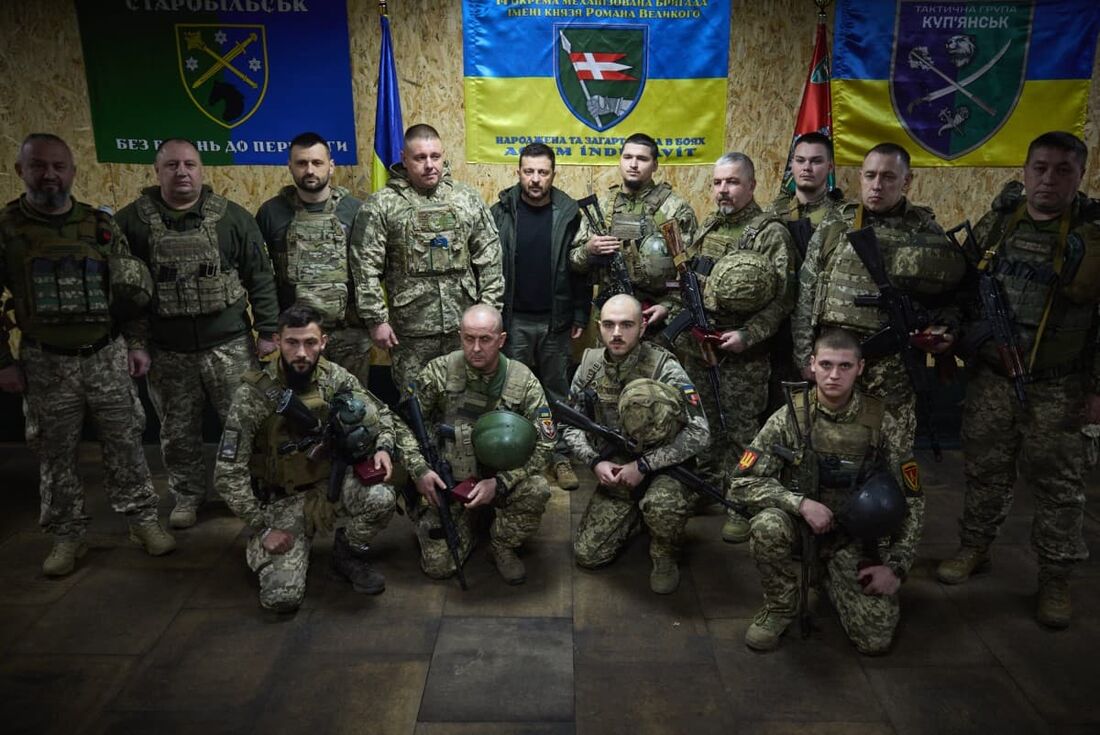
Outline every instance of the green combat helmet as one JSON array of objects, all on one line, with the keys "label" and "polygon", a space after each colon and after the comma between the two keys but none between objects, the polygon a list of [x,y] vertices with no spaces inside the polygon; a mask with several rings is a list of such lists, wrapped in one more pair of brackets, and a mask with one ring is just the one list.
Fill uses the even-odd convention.
[{"label": "green combat helmet", "polygon": [[471,438],[475,455],[480,465],[498,472],[517,469],[525,465],[534,452],[537,441],[537,432],[532,422],[519,414],[507,410],[499,409],[484,414],[475,423]]},{"label": "green combat helmet", "polygon": [[618,406],[621,426],[626,435],[640,444],[640,449],[644,450],[671,441],[686,423],[686,414],[681,390],[675,386],[640,377],[628,383],[620,395]]},{"label": "green combat helmet", "polygon": [[667,289],[670,281],[675,281],[677,276],[675,266],[664,239],[660,233],[656,232],[645,237],[638,245],[639,258],[641,263],[640,283],[643,287],[652,292],[662,292]]},{"label": "green combat helmet", "polygon": [[850,536],[864,540],[873,540],[892,535],[899,530],[907,512],[907,505],[903,492],[894,476],[887,471],[880,471],[870,476],[846,502],[838,515],[841,524]]},{"label": "green combat helmet", "polygon": [[737,250],[724,255],[715,264],[704,285],[703,294],[704,307],[710,311],[731,312],[750,314],[756,312],[773,299],[776,293],[776,278],[773,267],[766,256],[754,250]]}]

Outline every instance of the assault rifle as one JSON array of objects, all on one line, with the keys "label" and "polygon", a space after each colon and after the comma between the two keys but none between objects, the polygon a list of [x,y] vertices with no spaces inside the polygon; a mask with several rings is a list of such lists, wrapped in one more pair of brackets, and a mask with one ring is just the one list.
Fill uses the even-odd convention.
[{"label": "assault rifle", "polygon": [[[1027,372],[1024,366],[1013,326],[1014,320],[1000,283],[988,269],[977,272],[978,286],[981,311],[984,323],[977,334],[967,341],[976,347],[992,336],[994,340],[998,354],[1013,384],[1015,394],[1020,406],[1026,408],[1028,403],[1026,390]],[[964,253],[976,253],[977,242],[972,231],[969,219],[946,233]],[[960,244],[955,234],[962,230],[966,232],[966,240]]]},{"label": "assault rifle", "polygon": [[[777,444],[772,444],[771,451],[795,467],[794,475],[788,486],[791,492],[814,500],[818,499],[819,484],[817,455],[813,448],[811,437],[812,431],[810,409],[810,383],[782,381],[782,385],[788,411],[788,422],[793,432],[799,439],[799,446],[793,449]],[[812,576],[816,565],[818,548],[817,539],[808,523],[803,520],[799,525],[801,541],[801,572],[799,614],[801,637],[809,637],[812,629],[812,617],[809,607],[809,592]],[[802,419],[800,421],[793,399],[793,390],[802,390],[804,395]]]},{"label": "assault rifle", "polygon": [[[708,370],[708,377],[717,408],[719,425],[724,430],[728,427],[722,407],[720,376],[715,345],[721,342],[721,335],[712,328],[704,306],[698,275],[689,262],[683,244],[677,220],[671,219],[660,225],[669,254],[677,270],[684,309],[666,326],[660,335],[671,344],[686,329],[690,328],[691,334],[698,342]],[[713,268],[713,260],[708,264]]]},{"label": "assault rifle", "polygon": [[307,457],[311,460],[319,459],[324,450],[328,449],[331,467],[326,499],[333,503],[339,502],[348,467],[354,467],[356,475],[364,485],[381,483],[386,473],[383,468],[374,466],[372,459],[375,437],[361,424],[366,414],[366,404],[354,395],[350,387],[344,387],[337,391],[332,400],[328,416],[325,421],[320,420],[290,388],[283,390],[276,403],[275,413],[286,419],[306,435],[302,440],[285,442],[276,449],[279,454],[307,450]]},{"label": "assault rifle", "polygon": [[925,352],[914,345],[912,337],[930,325],[930,318],[927,312],[906,293],[891,284],[874,229],[869,226],[847,233],[847,238],[877,287],[878,294],[859,294],[854,297],[854,303],[858,306],[876,307],[884,312],[887,318],[887,325],[861,342],[864,358],[874,358],[898,353],[915,394],[918,417],[924,416],[931,446],[937,462],[942,460],[942,454],[933,423],[931,401],[933,389],[927,374]]},{"label": "assault rifle", "polygon": [[[599,309],[612,296],[623,293],[634,296],[634,289],[621,248],[611,255],[588,255],[589,268],[599,268],[608,270],[610,281],[607,288],[601,288],[594,305]],[[603,213],[596,195],[589,186],[588,195],[577,202],[587,221],[591,232],[596,235],[604,236],[608,234]]]},{"label": "assault rifle", "polygon": [[[557,422],[579,429],[603,441],[608,447],[604,454],[604,458],[620,452],[637,459],[642,453],[637,443],[614,429],[599,424],[572,406],[559,400],[551,399],[550,406],[554,417]],[[701,495],[721,504],[727,508],[743,514],[745,510],[739,505],[727,499],[722,491],[709,483],[696,473],[681,465],[674,465],[655,471],[674,479]]]},{"label": "assault rifle", "polygon": [[[460,538],[450,505],[450,497],[459,485],[455,481],[450,463],[440,453],[437,444],[429,434],[419,400],[414,386],[410,385],[407,389],[405,400],[401,403],[402,412],[415,436],[420,450],[431,469],[438,475],[445,485],[445,493],[432,489],[442,528],[442,533],[455,566],[456,576],[463,591],[468,589],[463,570],[460,546]],[[437,538],[431,531],[428,535]]]}]

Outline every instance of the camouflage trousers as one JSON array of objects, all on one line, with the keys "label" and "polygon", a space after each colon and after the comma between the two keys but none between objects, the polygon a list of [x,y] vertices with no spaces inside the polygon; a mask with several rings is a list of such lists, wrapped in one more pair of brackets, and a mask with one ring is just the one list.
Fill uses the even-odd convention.
[{"label": "camouflage trousers", "polygon": [[391,352],[393,381],[399,392],[403,395],[406,388],[419,374],[424,365],[435,358],[460,349],[461,345],[460,337],[457,331],[451,334],[418,337],[399,335],[399,343]]},{"label": "camouflage trousers", "polygon": [[328,339],[324,354],[328,359],[344,368],[354,375],[364,387],[368,387],[370,374],[370,352],[372,344],[367,330],[359,327],[348,327],[332,330],[327,333]]},{"label": "camouflage trousers", "polygon": [[[824,567],[824,586],[835,608],[846,635],[862,654],[882,654],[890,647],[900,616],[900,605],[897,595],[865,595],[856,575],[862,551],[857,542],[832,547],[826,558],[817,560],[818,568]],[[750,522],[749,548],[760,574],[766,609],[788,617],[798,614],[799,600],[798,577],[791,554],[800,536],[795,524],[802,523],[781,510],[770,507],[753,516]]]},{"label": "camouflage trousers", "polygon": [[[514,313],[508,331],[508,338],[503,350],[508,358],[517,360],[530,368],[542,385],[548,399],[562,401],[566,399],[569,389],[568,375],[571,345],[570,330],[566,329],[556,333],[549,332],[549,316]],[[570,453],[560,430],[550,465],[566,458]]]},{"label": "camouflage trousers", "polygon": [[659,474],[654,476],[638,503],[633,501],[627,488],[597,486],[579,524],[574,542],[575,561],[580,567],[595,568],[611,563],[631,537],[641,531],[640,519],[651,534],[651,558],[678,557],[686,525],[694,506],[694,494],[672,478]]},{"label": "camouflage trousers", "polygon": [[222,345],[196,353],[183,353],[160,350],[153,351],[148,380],[150,397],[160,421],[160,442],[170,490],[175,497],[177,505],[197,508],[203,502],[208,484],[203,455],[202,420],[205,400],[209,397],[223,425],[228,413],[233,395],[244,373],[255,365],[250,335],[243,335]]},{"label": "camouflage trousers", "polygon": [[56,355],[26,344],[22,345],[22,366],[26,376],[24,403],[26,441],[38,457],[40,469],[40,523],[46,532],[59,537],[77,538],[83,536],[90,521],[86,512],[83,485],[79,475],[77,455],[86,410],[93,420],[102,445],[103,484],[113,509],[136,520],[156,520],[159,499],[154,490],[141,441],[145,417],[135,386],[128,373],[126,347],[121,339],[116,339],[94,354],[82,357]]},{"label": "camouflage trousers", "polygon": [[253,534],[246,547],[246,562],[259,578],[261,605],[266,608],[276,608],[286,605],[298,607],[304,597],[312,539],[317,531],[327,530],[334,518],[346,518],[345,531],[349,543],[355,546],[366,546],[389,522],[395,510],[395,495],[392,487],[384,484],[364,486],[350,471],[343,486],[340,502],[334,505],[325,498],[327,488],[323,482],[306,491],[263,505],[264,521],[268,527],[288,531],[294,535],[293,547],[284,554],[272,554],[263,549],[261,533]]},{"label": "camouflage trousers", "polygon": [[916,395],[899,356],[891,355],[879,359],[867,360],[865,370],[859,381],[860,389],[882,400],[885,406],[882,428],[884,434],[901,437],[897,445],[910,449],[914,446],[917,426],[916,403]]},{"label": "camouflage trousers", "polygon": [[[537,531],[550,496],[550,488],[547,480],[541,474],[531,476],[516,485],[506,497],[497,496],[491,504],[493,519],[489,529],[491,542],[512,549],[517,548]],[[437,579],[448,578],[455,573],[454,561],[442,535],[438,511],[422,500],[418,519],[414,522],[421,552],[420,561],[422,570],[430,577]],[[460,558],[464,564],[472,549],[474,538],[473,518],[482,508],[470,510],[459,503],[452,503],[450,507],[459,535]]]},{"label": "camouflage trousers", "polygon": [[1034,491],[1035,508],[1030,542],[1041,564],[1055,567],[1070,565],[1089,558],[1082,531],[1084,505],[1084,470],[1087,439],[1080,431],[1085,395],[1081,374],[1027,385],[1029,407],[1025,410],[1017,403],[1011,382],[981,364],[969,376],[962,428],[966,483],[963,517],[960,521],[960,537],[963,545],[985,547],[992,543],[1011,506],[1018,470]]}]

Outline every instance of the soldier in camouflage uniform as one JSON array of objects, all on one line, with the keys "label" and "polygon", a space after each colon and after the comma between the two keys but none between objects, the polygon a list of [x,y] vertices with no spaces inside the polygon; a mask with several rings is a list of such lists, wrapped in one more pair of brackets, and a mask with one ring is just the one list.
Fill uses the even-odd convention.
[{"label": "soldier in camouflage uniform", "polygon": [[[904,194],[912,178],[907,151],[892,143],[882,143],[868,151],[861,168],[861,203],[846,204],[825,218],[812,237],[799,277],[800,291],[792,322],[795,361],[809,378],[809,358],[814,336],[826,327],[840,327],[854,332],[862,340],[886,326],[886,312],[873,306],[856,306],[854,296],[878,293],[873,281],[844,234],[870,225],[875,230],[891,282],[929,312],[930,325],[921,339],[921,348],[936,354],[950,349],[958,319],[954,293],[966,270],[964,255],[948,240],[930,208],[910,204]],[[908,437],[911,446],[916,432],[915,393],[898,353],[867,357],[867,367],[860,379],[861,389],[886,401],[888,422],[899,422],[901,435]]]},{"label": "soldier in camouflage uniform", "polygon": [[651,590],[662,595],[675,591],[679,582],[678,558],[686,524],[694,506],[694,493],[659,470],[688,461],[705,450],[711,436],[699,397],[686,372],[671,353],[649,342],[640,342],[643,328],[641,305],[632,297],[621,294],[608,299],[600,313],[600,333],[606,347],[587,349],[571,384],[571,401],[591,403],[596,423],[621,431],[639,443],[644,453],[636,459],[620,454],[606,454],[607,447],[597,445],[583,431],[569,426],[564,433],[576,459],[592,467],[598,484],[580,522],[573,546],[577,565],[591,569],[611,563],[632,535],[641,532],[641,520],[650,531],[652,568],[650,582]]},{"label": "soldier in camouflage uniform", "polygon": [[[721,385],[721,407],[715,401],[712,389],[701,390],[703,405],[711,425],[711,449],[700,457],[700,469],[713,485],[725,488],[727,468],[733,465],[759,429],[766,402],[772,340],[795,306],[797,258],[790,233],[779,218],[764,214],[754,199],[755,181],[753,161],[743,153],[727,153],[715,163],[712,190],[717,209],[704,222],[691,248],[693,263],[703,283],[703,296],[711,327],[721,334],[721,342],[715,346]],[[682,333],[675,343],[676,354],[696,386],[708,386],[708,367],[699,343],[689,332]],[[730,509],[721,537],[734,544],[747,540],[749,521]],[[720,409],[725,420],[724,430],[718,419]]]},{"label": "soldier in camouflage uniform", "polygon": [[[731,495],[757,512],[751,519],[750,548],[761,576],[765,603],[746,632],[746,645],[757,650],[773,650],[798,613],[799,589],[791,554],[799,535],[798,523],[806,523],[818,540],[819,559],[824,566],[825,586],[847,635],[861,653],[871,655],[887,652],[901,613],[897,593],[914,561],[923,526],[924,504],[918,469],[907,437],[885,421],[883,402],[854,388],[864,364],[856,338],[841,330],[828,330],[818,339],[810,365],[817,386],[808,394],[796,391],[792,396],[798,423],[796,428],[787,407],[773,414],[742,457],[730,485]],[[900,529],[893,536],[877,540],[876,559],[867,560],[867,549],[843,528],[846,506],[859,484],[879,469],[887,469],[905,490],[906,513]],[[809,403],[811,446],[817,457],[817,499],[808,496],[805,489],[793,492],[785,486],[797,469],[775,452],[776,444],[801,457],[805,401]]]},{"label": "soldier in camouflage uniform", "polygon": [[1078,193],[1088,153],[1082,141],[1063,131],[1038,136],[1030,145],[1023,173],[1025,183],[1009,182],[974,230],[980,271],[992,274],[1005,298],[1026,376],[1026,407],[1018,401],[1008,372],[973,296],[964,341],[978,343],[977,354],[967,362],[971,368],[962,431],[967,485],[960,527],[961,549],[936,570],[940,581],[953,584],[964,582],[972,573],[989,566],[989,548],[1009,510],[1018,467],[1034,490],[1035,506],[1031,542],[1039,561],[1038,622],[1053,628],[1068,627],[1071,617],[1069,578],[1072,568],[1089,557],[1083,538],[1085,444],[1079,432],[1083,423],[1096,423],[1100,416],[1100,356],[1096,347],[1097,305],[1100,300],[1100,202]]},{"label": "soldier in camouflage uniform", "polygon": [[177,502],[168,520],[174,529],[193,526],[208,486],[202,447],[202,413],[208,397],[223,424],[241,375],[255,363],[251,329],[259,333],[256,351],[263,356],[276,349],[272,339],[278,312],[272,269],[261,234],[251,214],[203,184],[202,164],[196,146],[183,139],[168,139],[158,149],[154,164],[159,186],[145,188],[139,198],[118,213],[118,221],[135,255],[147,263],[155,284],[150,327],[153,364],[148,375],[150,397],[160,419],[160,438],[169,487]]},{"label": "soldier in camouflage uniform", "polygon": [[70,148],[61,138],[50,134],[30,134],[21,145],[15,169],[25,185],[25,194],[0,211],[0,290],[11,290],[16,322],[21,334],[21,361],[14,360],[6,332],[0,342],[0,391],[23,394],[27,441],[40,460],[41,525],[55,542],[41,569],[48,576],[67,576],[87,549],[84,539],[90,518],[85,511],[83,486],[78,474],[77,453],[86,409],[91,413],[102,443],[105,489],[114,509],[129,518],[131,539],[156,556],[175,549],[174,539],[164,531],[157,517],[157,500],[141,443],[145,417],[132,378],[145,374],[151,362],[144,341],[145,326],[139,311],[149,300],[151,285],[145,266],[130,256],[128,244],[111,216],[69,196],[76,169]]},{"label": "soldier in camouflage uniform", "polygon": [[[436,358],[424,366],[414,384],[429,431],[440,422],[454,428],[454,435],[444,441],[443,457],[449,461],[456,481],[478,478],[466,506],[455,504],[452,512],[460,535],[460,557],[464,562],[473,547],[472,511],[480,507],[491,507],[495,513],[490,529],[490,552],[499,572],[509,585],[525,582],[526,570],[516,551],[537,530],[550,495],[549,484],[543,474],[554,447],[556,429],[540,383],[525,365],[500,353],[507,336],[503,329],[501,314],[494,308],[480,303],[466,310],[461,320],[461,350]],[[534,451],[523,466],[482,478],[472,436],[474,423],[483,415],[502,408],[530,420],[538,431]],[[428,506],[434,503],[434,491],[446,488],[440,477],[430,468],[413,440],[401,444],[404,461],[424,500],[414,514],[421,551],[421,567],[428,576],[439,579],[455,574],[454,562],[444,540],[430,538],[429,531],[440,526],[437,510]]]},{"label": "soldier in camouflage uniform", "polygon": [[[348,519],[336,532],[332,560],[334,570],[350,582],[358,593],[379,594],[385,589],[384,577],[366,561],[369,542],[385,527],[395,510],[395,492],[388,483],[399,431],[408,431],[381,401],[368,392],[348,371],[320,356],[327,340],[321,329],[323,314],[307,305],[294,305],[280,315],[276,339],[280,356],[260,370],[247,371],[235,393],[217,455],[214,484],[231,509],[254,530],[246,549],[247,564],[259,577],[261,606],[276,612],[292,612],[300,606],[305,590],[312,538],[317,530],[328,530],[335,517]],[[326,423],[336,393],[348,391],[367,407],[361,422],[343,428],[349,435],[360,427],[366,432],[355,440],[374,452],[369,464],[385,473],[379,484],[363,485],[352,467],[346,471],[338,503],[333,504],[326,498],[331,471],[330,454],[314,455],[311,440],[326,441],[275,410],[289,388],[312,417]]]},{"label": "soldier in camouflage uniform", "polygon": [[684,243],[692,243],[698,223],[691,206],[666,183],[654,184],[653,177],[658,165],[658,146],[651,136],[637,132],[627,138],[621,149],[619,167],[623,184],[611,186],[609,194],[600,199],[601,210],[610,221],[604,223],[608,230],[608,235],[596,235],[583,217],[570,254],[570,264],[578,273],[590,273],[604,298],[618,292],[611,279],[607,268],[593,265],[593,258],[606,258],[621,250],[636,297],[644,304],[643,315],[650,330],[663,321],[679,301],[675,292],[676,273],[658,227],[670,219],[677,220]]},{"label": "soldier in camouflage uniform", "polygon": [[766,211],[786,221],[798,250],[800,259],[804,257],[810,237],[826,217],[834,212],[844,201],[843,192],[838,188],[829,188],[829,179],[834,170],[833,145],[828,136],[818,132],[810,132],[800,136],[793,150],[790,163],[792,179],[795,187],[794,192],[782,191]]},{"label": "soldier in camouflage uniform", "polygon": [[465,309],[478,302],[500,308],[504,289],[501,265],[501,250],[496,228],[487,206],[473,188],[452,180],[438,133],[428,125],[418,124],[406,130],[401,163],[393,165],[387,186],[367,199],[352,231],[349,256],[357,306],[375,344],[392,352],[394,381],[402,391],[428,361],[459,348],[458,326]]},{"label": "soldier in camouflage uniform", "polygon": [[289,168],[295,185],[286,187],[259,208],[255,218],[267,245],[273,265],[280,309],[285,309],[297,302],[310,305],[322,313],[327,337],[326,357],[351,372],[363,386],[368,385],[370,369],[369,354],[371,345],[369,335],[359,319],[354,302],[355,291],[348,266],[348,237],[362,203],[345,188],[329,184],[335,168],[328,143],[316,133],[306,132],[295,137],[290,143]]}]

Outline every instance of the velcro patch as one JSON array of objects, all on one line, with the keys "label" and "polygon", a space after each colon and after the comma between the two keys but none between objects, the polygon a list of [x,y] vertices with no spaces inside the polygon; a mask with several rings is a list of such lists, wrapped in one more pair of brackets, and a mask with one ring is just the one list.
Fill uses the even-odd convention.
[{"label": "velcro patch", "polygon": [[552,417],[551,410],[547,407],[541,407],[536,411],[537,426],[544,439],[549,440],[555,440],[557,435],[556,426]]},{"label": "velcro patch", "polygon": [[901,464],[901,474],[908,494],[918,496],[922,494],[921,484],[918,464],[913,458]]},{"label": "velcro patch", "polygon": [[240,435],[239,430],[226,428],[223,432],[218,452],[218,458],[227,461],[235,461],[237,457]]},{"label": "velcro patch", "polygon": [[737,472],[745,472],[752,468],[756,463],[760,455],[759,451],[752,448],[747,448],[744,452],[739,461],[737,468]]},{"label": "velcro patch", "polygon": [[700,406],[700,398],[694,386],[690,384],[685,384],[680,386],[685,398],[691,406]]}]

